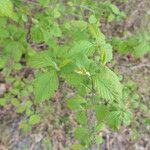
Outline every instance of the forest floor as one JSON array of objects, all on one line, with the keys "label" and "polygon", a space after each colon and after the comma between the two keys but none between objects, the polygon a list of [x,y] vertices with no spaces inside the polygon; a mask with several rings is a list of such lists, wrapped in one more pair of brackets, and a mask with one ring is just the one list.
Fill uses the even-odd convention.
[{"label": "forest floor", "polygon": [[[77,125],[74,119],[74,115],[66,108],[65,102],[65,98],[63,98],[58,93],[56,101],[51,101],[55,107],[51,115],[44,118],[44,121],[33,129],[32,133],[23,133],[18,127],[21,121],[24,117],[16,113],[14,108],[12,106],[8,105],[1,109],[0,110],[0,150],[48,150],[43,143],[43,139],[46,137],[50,137],[53,145],[54,145],[53,150],[69,150],[69,146],[74,142],[72,132],[68,130],[70,130],[70,124],[75,126]],[[130,58],[127,56],[121,56],[117,53],[114,54],[115,63],[111,66],[118,72],[123,75],[123,82],[132,81],[137,85],[136,91],[140,96],[140,100],[150,108],[150,56],[149,54],[139,59],[136,59],[131,56]],[[109,130],[104,131],[104,143],[102,146],[102,150],[150,150],[150,126],[145,126],[143,120],[139,120],[140,126],[138,130],[141,137],[131,138],[131,128],[122,126],[118,132],[113,132]],[[145,12],[150,8],[147,4],[150,0],[129,0],[128,5],[120,5],[119,7],[124,10],[129,14],[128,20],[117,25],[111,26],[103,24],[102,23],[103,31],[109,35],[119,35],[124,31],[122,30],[127,30],[133,34],[132,30],[133,31],[139,30],[143,30],[147,24],[147,20],[142,18],[145,16]],[[138,110],[134,112],[134,117],[138,119],[144,114]],[[4,93],[8,85],[0,84],[0,94]],[[66,88],[67,92],[71,95],[73,91]],[[53,114],[55,117],[55,123],[53,123]],[[65,144],[67,148],[63,148]],[[62,120],[59,118],[63,118]]]}]

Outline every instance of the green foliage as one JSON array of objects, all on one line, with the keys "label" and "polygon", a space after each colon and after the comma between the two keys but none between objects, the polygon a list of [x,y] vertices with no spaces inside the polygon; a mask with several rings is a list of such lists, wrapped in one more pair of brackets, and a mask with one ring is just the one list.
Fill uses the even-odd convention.
[{"label": "green foliage", "polygon": [[55,92],[58,88],[58,79],[57,75],[55,71],[51,70],[51,72],[46,72],[42,74],[38,75],[34,81],[34,90],[35,98],[36,102],[40,102],[50,98],[51,97],[53,97]]},{"label": "green foliage", "polygon": [[0,3],[0,16],[12,17],[13,13],[13,2],[12,4],[11,0],[1,0]]},{"label": "green foliage", "polygon": [[33,68],[42,68],[50,66],[53,66],[54,64],[54,63],[51,58],[51,55],[49,55],[49,51],[44,51],[42,52],[38,52],[36,53],[28,59],[28,65]]},{"label": "green foliage", "polygon": [[34,125],[40,122],[40,116],[38,115],[34,115],[30,116],[29,120],[29,124]]},{"label": "green foliage", "polygon": [[7,101],[6,100],[5,98],[0,98],[0,106],[5,106]]},{"label": "green foliage", "polygon": [[118,78],[116,74],[112,71],[106,67],[104,67],[102,66],[99,73],[94,76],[94,80],[96,89],[98,93],[103,99],[110,100],[120,100],[122,96],[122,88]]},{"label": "green foliage", "polygon": [[[118,9],[120,8],[109,2],[102,2],[98,3],[90,0],[84,1],[69,1],[66,3],[60,2],[56,4],[55,0],[40,0],[36,3],[32,2],[26,5],[21,1],[0,0],[0,5],[0,64],[0,68],[5,77],[6,82],[10,84],[11,88],[4,95],[0,100],[0,106],[5,107],[8,103],[14,106],[17,113],[24,115],[24,120],[20,123],[19,128],[27,132],[31,131],[33,126],[40,123],[45,114],[49,115],[50,111],[49,105],[45,105],[52,100],[57,98],[57,93],[59,86],[62,91],[61,95],[65,90],[62,86],[62,82],[73,91],[74,95],[66,100],[66,104],[70,110],[74,112],[79,127],[75,130],[74,137],[80,141],[80,144],[76,144],[72,145],[72,149],[76,150],[91,147],[94,143],[101,144],[103,140],[100,133],[108,126],[112,129],[117,130],[123,124],[128,125],[131,123],[132,115],[130,110],[139,106],[142,110],[146,110],[142,103],[135,104],[139,98],[137,95],[132,95],[132,91],[133,85],[129,85],[123,86],[120,82],[118,75],[107,67],[113,58],[113,46],[121,53],[131,53],[138,57],[149,51],[149,36],[145,33],[141,33],[123,40],[119,38],[112,38],[112,46],[108,39],[101,30],[100,23],[101,18],[105,18],[109,22],[118,21],[124,18],[125,14]],[[50,149],[52,149],[50,141],[46,140],[42,141]],[[89,117],[88,111],[93,112],[94,120]],[[130,104],[127,100],[132,97]],[[25,71],[23,75],[21,73]]]},{"label": "green foliage", "polygon": [[117,49],[119,53],[124,54],[130,54],[130,53],[134,55],[136,57],[141,57],[147,53],[150,52],[150,40],[149,36],[147,32],[139,32],[132,36],[125,39],[123,39],[116,37],[112,39],[112,45],[113,45],[115,49]]},{"label": "green foliage", "polygon": [[67,101],[67,104],[70,109],[75,110],[82,110],[83,109],[82,104],[86,103],[85,99],[81,98],[83,97],[75,96],[77,97],[73,97]]},{"label": "green foliage", "polygon": [[[90,138],[89,134],[88,129],[84,128],[77,128],[75,132],[75,136],[80,142],[81,140],[81,144],[85,145],[89,145],[90,143]],[[83,137],[84,137],[84,138],[83,139]]]}]

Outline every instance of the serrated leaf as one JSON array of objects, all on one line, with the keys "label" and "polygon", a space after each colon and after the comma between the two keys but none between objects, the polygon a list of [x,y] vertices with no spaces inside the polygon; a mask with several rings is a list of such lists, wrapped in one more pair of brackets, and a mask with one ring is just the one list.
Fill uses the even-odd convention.
[{"label": "serrated leaf", "polygon": [[92,48],[92,43],[88,41],[80,41],[78,42],[71,48],[70,53],[72,55],[83,54],[87,54],[90,50],[91,46]]},{"label": "serrated leaf", "polygon": [[67,83],[71,85],[71,86],[78,87],[85,82],[86,82],[86,80],[84,76],[82,75],[80,75],[76,73],[67,73],[69,74],[64,74],[63,77],[67,82]]},{"label": "serrated leaf", "polygon": [[122,87],[116,74],[108,68],[103,66],[101,66],[101,69],[99,73],[95,76],[94,75],[94,80],[97,93],[104,99],[109,100],[120,100],[122,97]]},{"label": "serrated leaf", "polygon": [[34,88],[35,100],[36,102],[40,102],[45,100],[48,99],[53,96],[55,92],[58,88],[58,79],[57,75],[55,71],[50,71],[52,72],[47,72],[40,75],[34,80]]},{"label": "serrated leaf", "polygon": [[13,13],[13,5],[11,1],[12,0],[0,0],[0,16],[11,17],[12,17]]},{"label": "serrated leaf", "polygon": [[119,129],[120,125],[121,125],[121,121],[122,121],[120,117],[121,117],[121,111],[114,111],[110,112],[107,118],[108,124],[111,128],[115,129]]},{"label": "serrated leaf", "polygon": [[52,60],[50,54],[49,56],[49,51],[44,51],[42,52],[38,52],[32,56],[28,58],[28,60],[27,61],[29,66],[33,68],[41,68],[51,66],[55,65],[54,64],[54,62]]}]

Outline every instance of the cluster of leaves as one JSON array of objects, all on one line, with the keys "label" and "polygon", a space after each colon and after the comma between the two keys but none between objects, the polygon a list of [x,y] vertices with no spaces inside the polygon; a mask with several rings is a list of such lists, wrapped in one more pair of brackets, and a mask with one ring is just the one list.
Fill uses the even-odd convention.
[{"label": "cluster of leaves", "polygon": [[[0,105],[4,105],[10,103],[16,107],[16,112],[25,114],[26,120],[21,123],[19,127],[26,131],[30,131],[32,125],[39,123],[41,119],[40,114],[37,109],[36,111],[32,105],[42,105],[44,101],[54,98],[55,93],[60,87],[61,89],[60,78],[75,90],[75,95],[66,101],[68,108],[75,112],[77,122],[79,123],[79,128],[77,128],[74,135],[79,140],[81,144],[73,145],[72,149],[78,149],[81,147],[89,147],[96,143],[102,143],[101,131],[108,125],[111,129],[118,129],[123,123],[129,125],[132,115],[128,106],[124,107],[127,103],[124,96],[123,87],[117,74],[107,67],[107,64],[113,59],[112,47],[108,42],[104,34],[101,32],[99,18],[106,17],[109,22],[125,17],[124,13],[120,11],[117,7],[109,2],[101,2],[101,3],[89,1],[61,2],[57,3],[52,0],[40,0],[36,3],[32,2],[27,5],[26,3],[19,0],[9,1],[11,0],[1,0],[0,3],[0,44],[0,68],[5,77],[6,82],[11,84],[11,89],[1,99]],[[12,71],[19,72],[26,68],[33,68],[35,72],[35,77],[32,82],[27,78],[20,79],[19,77],[13,76]],[[94,112],[95,118],[92,125],[87,112],[90,110]],[[133,38],[128,43],[135,43],[139,42],[139,50],[142,46],[139,39]],[[43,50],[38,50],[31,45],[38,45],[43,44],[46,48]],[[123,41],[116,39],[119,41],[113,43],[115,46]]]},{"label": "cluster of leaves", "polygon": [[149,33],[147,32],[139,32],[134,35],[130,37],[123,39],[122,38],[114,37],[112,41],[112,44],[117,51],[122,54],[132,54],[136,57],[138,58],[141,57],[147,53],[150,52],[150,40]]}]

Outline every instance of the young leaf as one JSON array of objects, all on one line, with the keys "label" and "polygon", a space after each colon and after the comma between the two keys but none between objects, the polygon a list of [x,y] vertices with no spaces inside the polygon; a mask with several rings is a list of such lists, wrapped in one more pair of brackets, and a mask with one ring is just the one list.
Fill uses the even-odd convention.
[{"label": "young leaf", "polygon": [[57,75],[55,71],[50,71],[52,72],[47,72],[40,75],[34,80],[34,88],[35,100],[38,102],[40,102],[45,100],[53,96],[55,92],[58,88],[58,79]]},{"label": "young leaf", "polygon": [[110,100],[120,100],[122,97],[122,87],[116,74],[108,68],[102,66],[100,72],[95,76],[94,77],[95,87],[98,93],[103,99]]},{"label": "young leaf", "polygon": [[113,58],[112,47],[110,44],[103,44],[101,47],[101,51],[105,54],[106,54],[105,62],[110,62],[112,59]]}]

